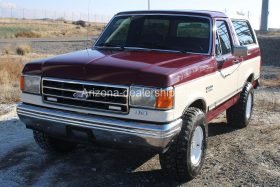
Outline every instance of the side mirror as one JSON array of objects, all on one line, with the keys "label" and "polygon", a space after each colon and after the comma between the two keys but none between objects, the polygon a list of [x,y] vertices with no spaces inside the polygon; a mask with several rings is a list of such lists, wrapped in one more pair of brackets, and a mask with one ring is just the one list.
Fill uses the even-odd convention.
[{"label": "side mirror", "polygon": [[248,51],[249,53],[248,47],[244,46],[234,46],[233,49],[233,56],[238,57],[244,57],[248,56]]}]

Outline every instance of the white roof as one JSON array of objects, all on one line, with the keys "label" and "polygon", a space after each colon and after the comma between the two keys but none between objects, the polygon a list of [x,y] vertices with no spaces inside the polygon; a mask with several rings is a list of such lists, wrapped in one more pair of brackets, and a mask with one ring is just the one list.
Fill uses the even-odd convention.
[{"label": "white roof", "polygon": [[248,18],[245,14],[245,13],[237,11],[230,11],[232,12],[227,12],[226,15],[231,19],[241,19],[248,20]]}]

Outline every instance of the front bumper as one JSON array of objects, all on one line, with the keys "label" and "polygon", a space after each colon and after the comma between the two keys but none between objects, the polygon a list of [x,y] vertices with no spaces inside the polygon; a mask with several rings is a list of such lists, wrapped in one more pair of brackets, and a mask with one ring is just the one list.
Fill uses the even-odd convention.
[{"label": "front bumper", "polygon": [[181,130],[182,123],[181,119],[168,123],[162,124],[132,121],[99,116],[87,114],[84,114],[36,106],[35,106],[22,103],[17,105],[17,112],[20,119],[25,123],[27,128],[43,132],[55,137],[63,139],[67,139],[78,142],[85,140],[93,141],[99,143],[105,143],[113,145],[130,146],[128,145],[137,146],[141,146],[159,149],[165,148]]}]

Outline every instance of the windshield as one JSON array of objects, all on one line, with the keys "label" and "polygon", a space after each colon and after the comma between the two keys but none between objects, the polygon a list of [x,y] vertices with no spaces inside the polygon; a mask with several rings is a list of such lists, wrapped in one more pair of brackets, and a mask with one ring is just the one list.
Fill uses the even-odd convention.
[{"label": "windshield", "polygon": [[170,50],[179,51],[189,53],[209,53],[210,49],[210,21],[208,18],[189,16],[175,16],[153,15],[139,15],[135,16],[117,16],[112,21],[94,47],[98,47],[107,48],[105,47],[117,48],[117,47],[122,49],[127,48],[149,49]]}]

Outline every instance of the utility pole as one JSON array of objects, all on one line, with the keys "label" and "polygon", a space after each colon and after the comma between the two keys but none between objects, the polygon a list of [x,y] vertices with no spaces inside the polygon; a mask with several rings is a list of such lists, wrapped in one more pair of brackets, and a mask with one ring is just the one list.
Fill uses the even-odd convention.
[{"label": "utility pole", "polygon": [[262,6],[261,21],[261,25],[260,30],[264,32],[267,32],[268,30],[268,24],[269,8],[269,0],[262,0]]},{"label": "utility pole", "polygon": [[150,10],[150,0],[148,0],[148,10]]}]

